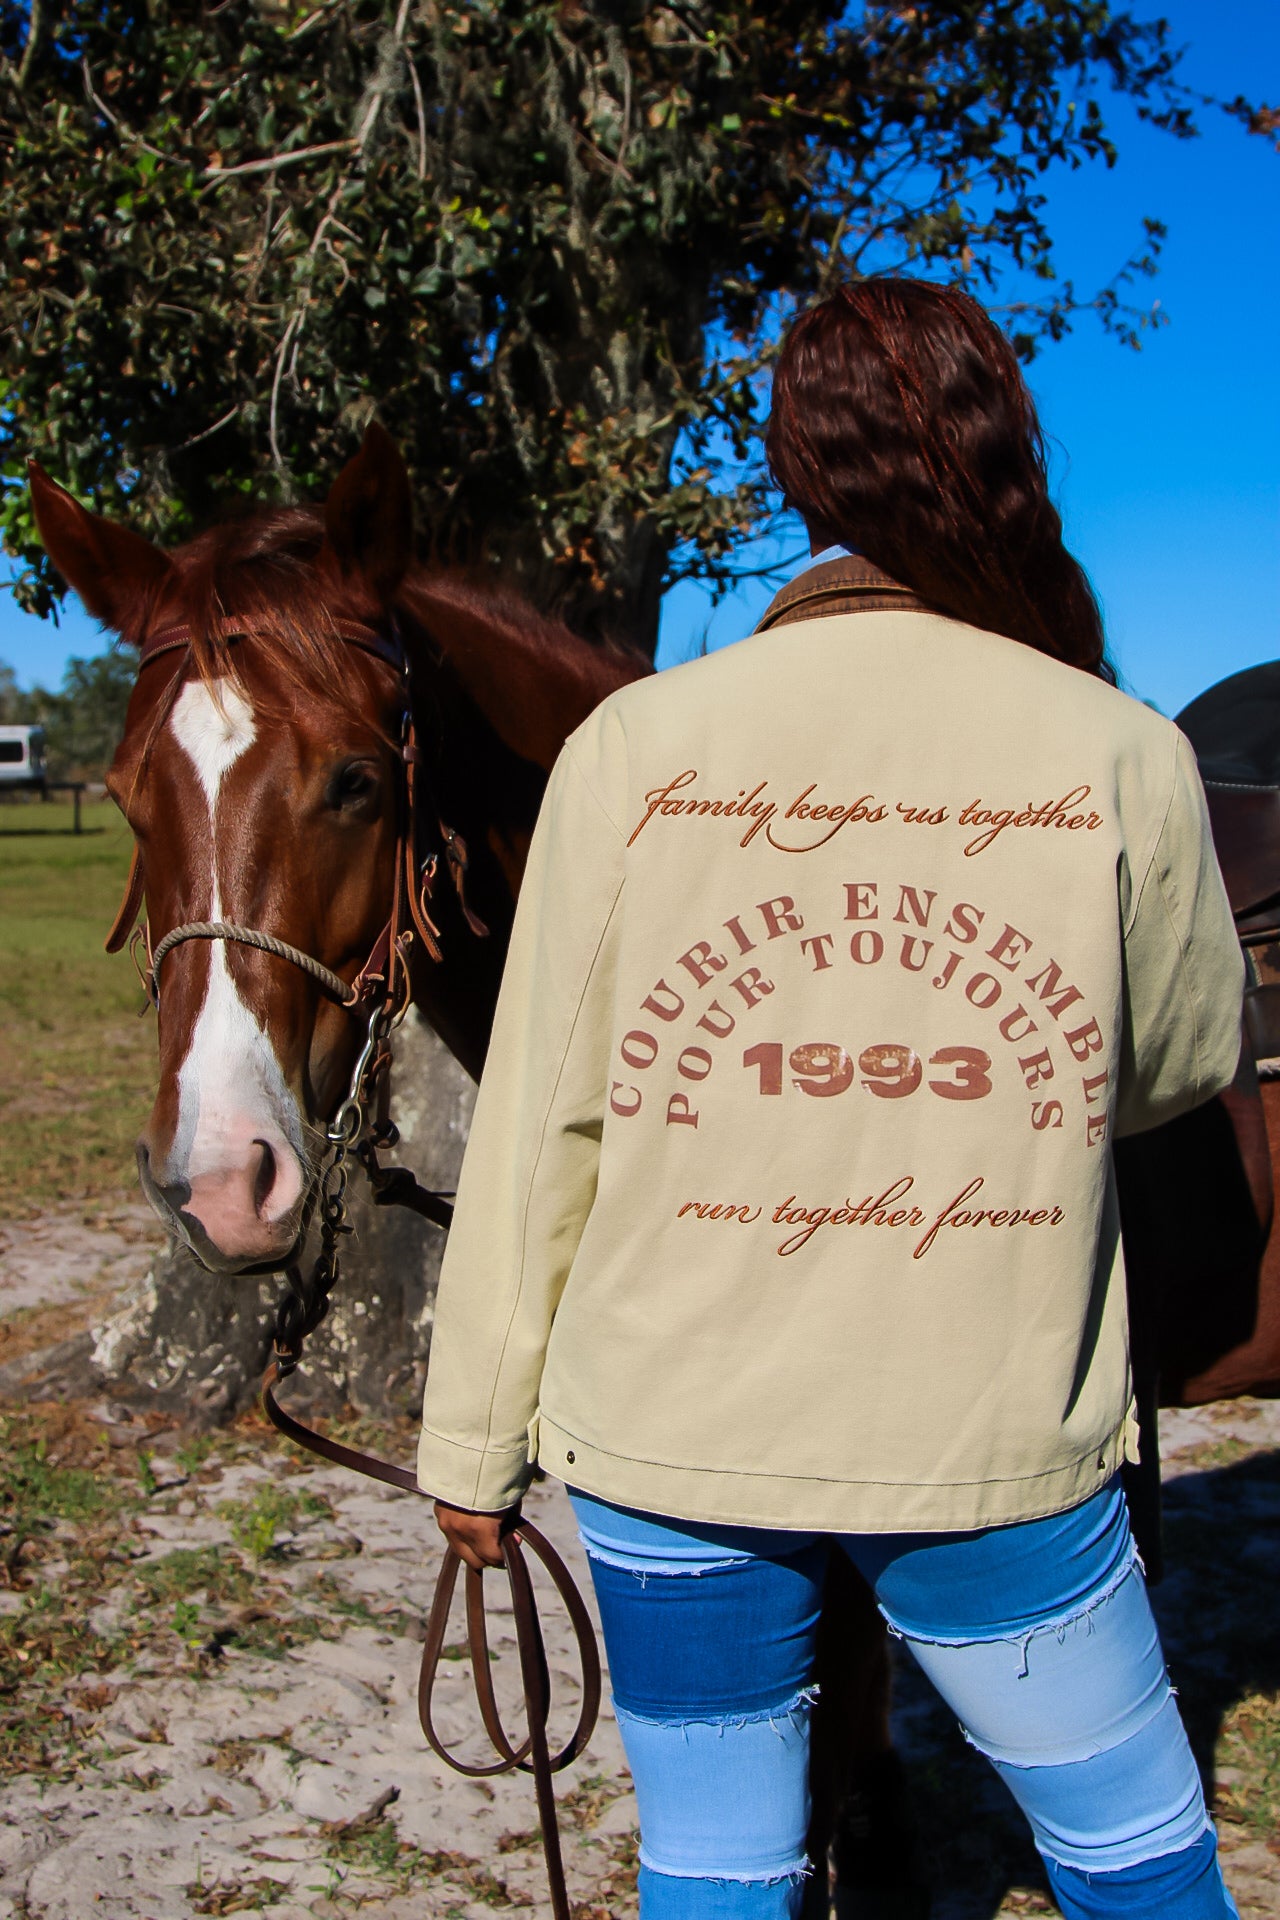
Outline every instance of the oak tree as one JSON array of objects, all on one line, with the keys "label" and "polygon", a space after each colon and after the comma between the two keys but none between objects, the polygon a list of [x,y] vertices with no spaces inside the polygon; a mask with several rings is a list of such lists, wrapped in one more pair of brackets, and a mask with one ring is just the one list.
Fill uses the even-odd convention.
[{"label": "oak tree", "polygon": [[240,498],[319,493],[374,408],[398,438],[413,469],[423,542],[442,556],[497,559],[588,632],[605,624],[652,648],[661,590],[683,574],[723,582],[767,509],[757,455],[762,376],[786,313],[840,276],[898,264],[1012,292],[1010,323],[1025,353],[1086,304],[1128,339],[1144,321],[1127,303],[1126,281],[1153,266],[1162,228],[1152,219],[1113,284],[1085,298],[1058,278],[1043,187],[1049,170],[1114,160],[1103,101],[1118,94],[1176,137],[1192,132],[1192,107],[1165,26],[1099,0],[929,0],[851,7],[792,0],[355,0],[25,0],[0,12],[0,324],[5,342],[0,420],[0,534],[20,564],[19,599],[44,613],[57,590],[36,540],[22,475],[31,451],[94,505],[170,542]]}]

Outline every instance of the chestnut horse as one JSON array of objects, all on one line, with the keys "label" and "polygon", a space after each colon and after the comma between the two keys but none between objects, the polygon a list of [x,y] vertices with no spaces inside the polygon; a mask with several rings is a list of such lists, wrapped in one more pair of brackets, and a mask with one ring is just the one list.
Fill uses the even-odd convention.
[{"label": "chestnut horse", "polygon": [[[349,983],[370,954],[387,919],[403,805],[402,712],[408,691],[420,759],[419,808],[431,853],[446,834],[467,864],[431,895],[440,959],[415,942],[408,955],[414,1001],[464,1067],[477,1076],[483,1062],[517,890],[546,775],[565,737],[607,693],[649,668],[638,656],[586,645],[512,595],[475,589],[412,565],[408,476],[389,438],[376,427],[333,488],[324,511],[284,507],[219,527],[167,555],[129,531],[89,514],[37,469],[32,476],[35,509],[48,552],[92,612],[141,651],[143,661],[107,786],[133,826],[152,946],[178,925],[223,921],[268,930]],[[216,1271],[280,1270],[295,1256],[315,1173],[318,1136],[345,1089],[364,1028],[303,969],[242,944],[191,939],[164,957],[159,998],[159,1089],[137,1148],[143,1190],[165,1224]],[[409,684],[390,647],[384,657],[344,638],[343,632],[399,635]],[[189,644],[149,655],[148,646],[172,632]]]},{"label": "chestnut horse", "polygon": [[[136,836],[136,870],[117,930],[122,939],[143,901],[151,952],[181,931],[159,966],[159,1090],[136,1149],[142,1186],[161,1221],[215,1273],[281,1271],[299,1255],[328,1123],[346,1091],[365,1031],[341,996],[363,977],[386,929],[403,849],[407,736],[425,845],[411,848],[411,889],[438,870],[406,961],[412,1001],[467,1071],[481,1072],[523,865],[545,780],[565,738],[609,692],[652,669],[639,654],[588,644],[511,593],[415,564],[409,479],[390,437],[374,425],[320,509],[278,507],[213,529],[170,553],[87,511],[33,463],[33,504],[48,555],[94,615],[140,651],[140,671],[107,785]],[[823,1859],[851,1784],[870,1846],[844,1842],[845,1876],[871,1879],[875,1912],[914,1917],[927,1909],[906,1845],[900,1777],[888,1738],[888,1644],[869,1592],[838,1555],[820,1643],[823,1701],[815,1728],[813,1857]],[[265,931],[287,955],[232,939],[185,936],[210,923]],[[815,1875],[806,1912],[828,1912],[826,1885]],[[841,1912],[856,1911],[850,1883]]]}]

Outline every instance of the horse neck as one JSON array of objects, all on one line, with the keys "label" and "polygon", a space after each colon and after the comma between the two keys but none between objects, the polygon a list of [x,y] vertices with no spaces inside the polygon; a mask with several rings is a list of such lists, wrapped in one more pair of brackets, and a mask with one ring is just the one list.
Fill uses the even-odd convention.
[{"label": "horse neck", "polygon": [[435,811],[434,832],[441,822],[464,837],[468,853],[467,904],[490,929],[479,938],[464,918],[447,874],[438,878],[432,910],[439,906],[443,959],[435,964],[421,956],[413,970],[415,1004],[467,1070],[477,1076],[485,1054],[528,846],[549,771],[567,736],[610,691],[651,669],[638,655],[591,646],[505,588],[415,570],[399,597],[398,610],[414,666],[415,716],[425,777],[422,802]]},{"label": "horse neck", "polygon": [[628,648],[588,643],[506,586],[456,573],[415,569],[401,589],[400,604],[430,646],[448,663],[463,688],[505,745],[522,759],[549,772],[568,734],[613,690],[653,670],[650,660]]}]

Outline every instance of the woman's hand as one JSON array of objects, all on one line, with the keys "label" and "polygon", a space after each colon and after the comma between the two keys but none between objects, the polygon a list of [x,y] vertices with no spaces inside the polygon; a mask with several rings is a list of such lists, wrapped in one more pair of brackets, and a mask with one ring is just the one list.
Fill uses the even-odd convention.
[{"label": "woman's hand", "polygon": [[518,1505],[498,1514],[474,1513],[452,1507],[436,1500],[434,1509],[437,1522],[447,1541],[468,1566],[478,1571],[503,1565],[500,1536],[515,1523],[519,1513]]}]

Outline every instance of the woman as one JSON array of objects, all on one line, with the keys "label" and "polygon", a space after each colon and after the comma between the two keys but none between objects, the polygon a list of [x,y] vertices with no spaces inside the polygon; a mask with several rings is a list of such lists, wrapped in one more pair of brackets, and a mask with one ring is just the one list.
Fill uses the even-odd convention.
[{"label": "woman", "polygon": [[888,278],[849,286],[796,321],[778,362],[768,443],[771,468],[820,557],[743,644],[614,694],[569,741],[553,775],[531,855],[440,1291],[418,1467],[445,1534],[473,1565],[498,1562],[498,1534],[538,1465],[569,1483],[599,1596],[616,1704],[640,1805],[644,1920],[794,1916],[802,1896],[811,1661],[824,1558],[834,1541],[873,1586],[880,1608],[1024,1807],[1064,1915],[1210,1920],[1232,1913],[1194,1765],[1167,1681],[1117,1478],[1135,1435],[1110,1140],[1193,1108],[1228,1084],[1238,1062],[1242,968],[1190,750],[1170,723],[1114,690],[1094,600],[1048,500],[1040,431],[1011,349],[963,293]]}]

